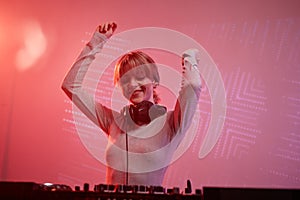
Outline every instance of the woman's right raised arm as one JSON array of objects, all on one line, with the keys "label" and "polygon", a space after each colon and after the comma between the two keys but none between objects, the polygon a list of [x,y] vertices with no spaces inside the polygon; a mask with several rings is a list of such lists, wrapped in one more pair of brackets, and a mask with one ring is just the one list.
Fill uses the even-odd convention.
[{"label": "woman's right raised arm", "polygon": [[[62,87],[63,90],[76,106],[92,121],[97,125],[104,129],[103,124],[99,124],[97,116],[96,107],[95,102],[93,96],[87,93],[82,87],[82,83],[90,65],[94,61],[96,54],[100,52],[103,46],[107,39],[111,37],[116,28],[116,23],[106,23],[99,26],[98,27],[90,40],[83,49],[78,57],[67,74],[63,82]],[[102,111],[108,113],[110,113],[109,109]],[[104,106],[102,109],[106,109]]]}]

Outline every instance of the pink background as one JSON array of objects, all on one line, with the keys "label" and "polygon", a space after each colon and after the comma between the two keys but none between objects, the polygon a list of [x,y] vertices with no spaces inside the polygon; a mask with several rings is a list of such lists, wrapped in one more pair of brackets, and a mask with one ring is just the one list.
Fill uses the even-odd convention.
[{"label": "pink background", "polygon": [[[300,188],[300,35],[300,3],[296,0],[249,0],[173,1],[169,0],[165,1],[95,1],[48,1],[30,0],[26,1],[16,0],[7,1],[1,0],[0,5],[0,181],[25,181],[62,183],[73,186],[85,183],[96,184],[103,183],[105,179],[105,166],[95,158],[90,153],[82,143],[74,127],[71,104],[60,88],[61,82],[79,52],[99,23],[114,20],[118,25],[117,33],[134,28],[149,27],[162,27],[178,31],[191,37],[204,47],[219,68],[224,82],[227,98],[227,113],[223,130],[218,142],[208,156],[202,159],[197,156],[210,120],[210,94],[205,85],[199,103],[201,120],[194,140],[188,151],[169,167],[164,182],[165,187],[185,187],[187,178],[191,180],[193,186],[199,188],[206,186],[278,188]],[[17,60],[22,51],[30,52],[19,64]],[[154,53],[154,58],[171,65],[177,61],[164,60]],[[32,58],[34,62],[27,66],[23,65]],[[166,98],[161,104],[170,104]],[[28,39],[30,44],[26,46]]]}]

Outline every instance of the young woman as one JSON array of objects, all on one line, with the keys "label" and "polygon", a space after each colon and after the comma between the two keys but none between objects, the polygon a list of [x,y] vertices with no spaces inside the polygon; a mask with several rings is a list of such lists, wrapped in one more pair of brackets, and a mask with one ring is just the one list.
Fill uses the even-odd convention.
[{"label": "young woman", "polygon": [[110,38],[116,29],[116,23],[105,23],[98,27],[91,39],[82,51],[66,76],[63,83],[62,88],[75,105],[91,120],[103,130],[107,134],[108,142],[106,149],[106,155],[107,171],[106,180],[107,184],[151,185],[161,185],[166,170],[171,161],[174,152],[183,138],[185,133],[191,124],[194,113],[197,107],[201,86],[201,81],[198,69],[197,54],[197,50],[188,50],[183,53],[182,62],[183,69],[182,84],[174,110],[167,111],[166,107],[162,106],[158,104],[159,100],[155,90],[159,83],[160,79],[157,66],[151,57],[140,51],[134,51],[126,54],[119,59],[115,67],[114,78],[114,82],[116,86],[120,87],[125,98],[129,100],[129,105],[125,106],[120,112],[115,111],[95,101],[93,97],[85,92],[82,85],[86,73],[89,67],[94,60],[97,53],[100,52],[106,40]]}]

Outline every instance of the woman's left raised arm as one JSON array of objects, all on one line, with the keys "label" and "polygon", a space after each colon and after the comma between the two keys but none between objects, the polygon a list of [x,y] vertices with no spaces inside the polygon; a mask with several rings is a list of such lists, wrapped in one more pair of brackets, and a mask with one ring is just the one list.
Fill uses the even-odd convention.
[{"label": "woman's left raised arm", "polygon": [[189,49],[184,52],[182,56],[182,64],[183,68],[182,77],[181,89],[176,103],[172,118],[171,118],[173,126],[173,133],[176,134],[185,133],[191,124],[195,111],[196,111],[201,90],[201,80],[200,73],[198,68],[199,60],[199,51],[196,49]]}]

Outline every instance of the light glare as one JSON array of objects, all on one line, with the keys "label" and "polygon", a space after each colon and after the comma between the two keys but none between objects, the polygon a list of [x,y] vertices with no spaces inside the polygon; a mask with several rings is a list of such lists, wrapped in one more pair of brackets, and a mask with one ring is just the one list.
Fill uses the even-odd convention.
[{"label": "light glare", "polygon": [[16,59],[16,65],[18,69],[23,71],[24,70],[28,69],[34,65],[37,61],[44,53],[46,49],[47,45],[47,41],[43,32],[38,22],[34,21],[31,21],[24,24],[23,35],[24,46],[17,52]]}]

